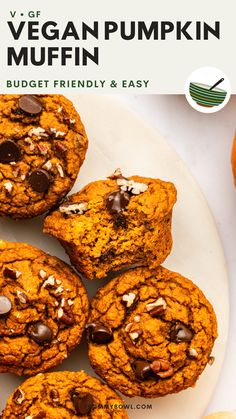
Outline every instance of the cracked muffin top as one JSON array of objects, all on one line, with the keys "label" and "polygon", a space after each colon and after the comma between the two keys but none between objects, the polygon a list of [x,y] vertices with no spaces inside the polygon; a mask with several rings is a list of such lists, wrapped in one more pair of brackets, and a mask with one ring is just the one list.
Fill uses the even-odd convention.
[{"label": "cracked muffin top", "polygon": [[80,417],[94,419],[127,419],[128,417],[123,407],[125,402],[110,388],[99,380],[86,374],[82,371],[78,372],[57,372],[44,374],[40,374],[25,381],[13,394],[8,400],[6,407],[3,413],[2,419],[57,419],[61,418],[66,419],[73,419]]},{"label": "cracked muffin top", "polygon": [[0,240],[0,368],[0,372],[10,372],[20,375],[30,375],[47,370],[61,363],[80,341],[88,313],[88,301],[85,289],[79,278],[70,267],[60,260],[47,254],[42,251],[24,243],[7,243]]},{"label": "cracked muffin top", "polygon": [[65,196],[72,188],[85,157],[88,143],[87,137],[79,115],[70,101],[61,95],[39,95],[35,96],[29,95],[0,95],[0,215],[6,215],[15,218],[29,218],[43,213],[51,208]]},{"label": "cracked muffin top", "polygon": [[179,274],[160,267],[156,271],[151,271],[146,268],[137,268],[120,275],[98,290],[91,304],[91,312],[87,326],[89,349],[89,359],[96,373],[100,375],[107,383],[127,396],[157,397],[180,391],[194,385],[199,376],[209,361],[214,342],[217,336],[217,324],[214,310],[199,288],[190,281]]},{"label": "cracked muffin top", "polygon": [[157,267],[163,262],[170,252],[172,247],[171,222],[173,207],[176,201],[176,189],[172,183],[156,179],[138,176],[134,176],[127,178],[122,175],[119,168],[108,179],[91,182],[79,192],[72,195],[54,211],[45,218],[44,231],[59,239],[70,257],[71,262],[87,279],[101,278],[106,276],[111,271],[116,271],[133,264],[147,265],[151,267]]}]

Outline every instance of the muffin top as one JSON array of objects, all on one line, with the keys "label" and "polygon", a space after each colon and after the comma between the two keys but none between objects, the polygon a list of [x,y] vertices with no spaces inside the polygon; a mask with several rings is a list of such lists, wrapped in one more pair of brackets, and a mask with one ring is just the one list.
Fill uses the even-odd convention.
[{"label": "muffin top", "polygon": [[72,187],[85,157],[88,141],[82,122],[72,103],[62,95],[39,95],[35,96],[29,95],[0,95],[0,215],[7,215],[16,218],[29,218],[40,214],[48,210],[65,196]]},{"label": "muffin top", "polygon": [[146,268],[136,268],[120,275],[99,290],[92,301],[91,312],[87,326],[90,362],[97,373],[116,389],[129,396],[157,397],[182,390],[194,384],[208,362],[217,333],[217,327],[216,318],[212,307],[198,287],[189,280],[160,266],[157,270],[151,271]]},{"label": "muffin top", "polygon": [[79,342],[88,316],[88,301],[85,289],[78,277],[70,267],[60,260],[45,253],[29,245],[21,243],[7,243],[0,240],[0,368],[0,372],[10,372],[20,375],[29,375],[49,369],[61,363]]}]

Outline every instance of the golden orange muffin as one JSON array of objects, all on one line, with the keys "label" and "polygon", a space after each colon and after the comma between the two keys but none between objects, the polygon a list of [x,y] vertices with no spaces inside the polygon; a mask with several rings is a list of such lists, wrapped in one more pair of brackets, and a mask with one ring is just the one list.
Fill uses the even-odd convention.
[{"label": "golden orange muffin", "polygon": [[72,188],[85,157],[88,142],[84,127],[79,116],[72,103],[62,95],[0,95],[0,215],[6,215],[15,218],[29,218],[43,213],[51,208],[63,198]]},{"label": "golden orange muffin", "polygon": [[0,240],[0,372],[10,372],[19,375],[32,375],[54,367],[62,362],[79,343],[88,317],[88,302],[86,290],[78,277],[70,267],[60,260],[24,243],[7,243]]},{"label": "golden orange muffin", "polygon": [[171,224],[173,207],[176,201],[176,190],[173,184],[162,180],[136,176],[125,178],[118,169],[110,178],[93,182],[84,187],[81,191],[72,195],[56,210],[46,217],[44,225],[44,231],[60,240],[68,254],[72,263],[82,275],[89,279],[101,278],[107,275],[110,271],[116,271],[133,264],[147,265],[153,269],[165,260],[172,248]]},{"label": "golden orange muffin", "polygon": [[128,417],[124,408],[124,402],[114,391],[97,379],[84,373],[82,370],[78,372],[58,372],[43,374],[39,374],[27,380],[19,387],[15,391],[9,398],[5,409],[3,413],[2,419],[75,419],[79,417],[94,419],[127,419]]},{"label": "golden orange muffin", "polygon": [[214,342],[217,336],[217,322],[213,308],[200,289],[188,279],[175,272],[160,267],[152,271],[147,268],[136,268],[120,275],[98,290],[92,301],[89,321],[86,327],[88,336],[89,356],[91,364],[95,371],[99,375],[111,386],[129,397],[138,396],[152,398],[178,392],[194,385],[209,361]]}]

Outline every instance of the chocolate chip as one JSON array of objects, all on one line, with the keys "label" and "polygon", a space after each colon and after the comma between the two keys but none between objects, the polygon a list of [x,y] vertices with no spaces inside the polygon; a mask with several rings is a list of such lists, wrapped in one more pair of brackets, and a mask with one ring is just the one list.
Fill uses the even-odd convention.
[{"label": "chocolate chip", "polygon": [[109,212],[113,214],[118,214],[124,211],[127,206],[128,205],[130,200],[130,196],[128,193],[121,190],[115,190],[107,195],[106,198],[106,207]]},{"label": "chocolate chip", "polygon": [[28,179],[31,186],[33,190],[40,193],[45,192],[47,191],[50,185],[50,176],[48,172],[42,169],[33,170]]},{"label": "chocolate chip", "polygon": [[14,393],[13,396],[13,401],[17,404],[21,404],[23,401],[25,397],[23,392],[22,390],[18,388]]},{"label": "chocolate chip", "polygon": [[184,342],[189,342],[191,341],[193,336],[193,332],[181,322],[178,321],[174,323],[171,327],[169,337],[170,335],[170,340],[177,343]]},{"label": "chocolate chip", "polygon": [[143,380],[147,379],[151,377],[153,373],[150,365],[147,361],[137,360],[136,360],[132,363],[132,367],[135,373],[136,378],[140,379],[138,380]]},{"label": "chocolate chip", "polygon": [[72,398],[73,404],[75,408],[77,414],[81,415],[85,415],[89,413],[92,410],[94,401],[92,395],[88,393],[80,393],[76,390],[72,392]]},{"label": "chocolate chip", "polygon": [[3,270],[3,274],[4,276],[15,280],[19,277],[21,273],[18,271],[8,267],[5,267]]},{"label": "chocolate chip", "polygon": [[113,340],[113,336],[112,332],[108,329],[108,327],[101,325],[103,324],[96,323],[93,323],[89,324],[85,327],[89,330],[90,336],[90,337],[93,343],[101,344],[105,344],[110,342]]},{"label": "chocolate chip", "polygon": [[35,96],[31,95],[23,95],[25,96],[21,96],[19,100],[19,107],[21,110],[22,111],[28,115],[33,116],[40,114],[42,110],[42,105],[41,103]]},{"label": "chocolate chip", "polygon": [[29,327],[28,332],[29,337],[33,339],[36,342],[40,344],[48,343],[51,342],[53,336],[52,331],[48,326],[40,322],[37,322]]},{"label": "chocolate chip", "polygon": [[21,156],[21,152],[19,147],[14,141],[10,140],[6,140],[0,143],[0,162],[2,163],[6,163],[15,162],[19,160]]},{"label": "chocolate chip", "polygon": [[8,298],[4,296],[0,296],[0,318],[3,317],[7,316],[10,312],[12,308],[12,306],[11,302]]}]

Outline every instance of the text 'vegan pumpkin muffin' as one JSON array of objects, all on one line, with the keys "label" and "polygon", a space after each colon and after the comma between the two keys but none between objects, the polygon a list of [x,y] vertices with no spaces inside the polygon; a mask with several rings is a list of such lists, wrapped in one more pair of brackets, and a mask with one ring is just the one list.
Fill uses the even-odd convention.
[{"label": "text 'vegan pumpkin muffin'", "polygon": [[127,419],[128,417],[125,411],[123,400],[111,389],[99,380],[86,374],[82,371],[76,372],[67,372],[56,372],[37,375],[28,379],[19,387],[15,391],[8,399],[6,407],[3,413],[2,419],[70,419],[80,417],[95,419]]},{"label": "text 'vegan pumpkin muffin'", "polygon": [[0,372],[10,372],[19,375],[32,375],[54,367],[61,363],[80,342],[83,331],[88,315],[88,302],[86,290],[79,278],[71,268],[59,259],[29,245],[22,243],[7,243],[0,240],[0,368]]},{"label": "text 'vegan pumpkin muffin'", "polygon": [[79,192],[72,195],[56,210],[46,217],[44,225],[44,231],[59,239],[67,252],[73,265],[88,279],[101,278],[105,276],[111,271],[116,271],[122,268],[138,263],[153,268],[162,263],[171,251],[172,245],[171,225],[172,209],[176,200],[176,189],[172,183],[156,179],[134,176],[125,179],[118,169],[109,179],[96,181],[87,185]]},{"label": "text 'vegan pumpkin muffin'", "polygon": [[15,218],[29,218],[43,213],[51,208],[63,198],[72,188],[85,157],[88,143],[87,136],[79,115],[70,101],[61,95],[39,95],[35,96],[29,95],[0,95],[0,215],[6,215]]},{"label": "text 'vegan pumpkin muffin'", "polygon": [[107,383],[127,396],[157,397],[180,391],[194,385],[209,361],[214,342],[217,336],[217,324],[214,310],[199,288],[190,281],[179,274],[160,267],[151,272],[148,268],[137,268],[123,273],[98,290],[92,301],[89,321],[87,327],[90,362],[96,373],[100,375]]}]

